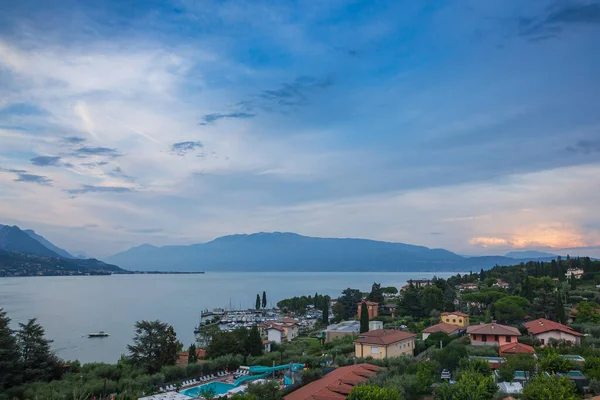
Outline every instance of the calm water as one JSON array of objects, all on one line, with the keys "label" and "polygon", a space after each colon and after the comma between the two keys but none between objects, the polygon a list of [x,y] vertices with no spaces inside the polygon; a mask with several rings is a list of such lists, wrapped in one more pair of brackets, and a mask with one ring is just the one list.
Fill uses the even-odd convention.
[{"label": "calm water", "polygon": [[[48,339],[54,339],[53,348],[64,360],[77,359],[83,362],[116,362],[132,340],[134,322],[143,319],[159,319],[173,325],[179,338],[186,347],[194,341],[193,329],[198,324],[200,310],[208,308],[236,306],[247,308],[254,307],[256,294],[266,290],[269,304],[274,305],[283,298],[317,293],[338,296],[344,288],[350,287],[368,291],[375,280],[385,286],[402,287],[408,279],[429,278],[433,276],[447,277],[456,273],[420,273],[209,273],[202,275],[124,275],[85,277],[56,277],[0,278],[0,307],[5,309],[15,324],[35,317],[45,327]],[[111,337],[90,339],[84,334],[102,330],[110,333]]]}]

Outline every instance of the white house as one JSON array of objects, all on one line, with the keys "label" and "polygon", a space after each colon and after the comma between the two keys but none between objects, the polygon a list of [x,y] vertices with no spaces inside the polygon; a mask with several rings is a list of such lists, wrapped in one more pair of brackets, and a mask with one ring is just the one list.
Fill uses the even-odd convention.
[{"label": "white house", "polygon": [[281,328],[273,326],[272,326],[268,328],[267,329],[267,341],[275,343],[280,344],[282,343],[285,336],[284,335],[284,330]]},{"label": "white house", "polygon": [[577,279],[580,279],[583,274],[584,274],[584,270],[580,268],[570,268],[565,272],[565,276],[569,279],[570,279],[572,275]]},{"label": "white house", "polygon": [[543,346],[547,345],[551,339],[558,341],[564,340],[567,344],[580,345],[582,334],[574,330],[569,327],[559,323],[542,318],[524,324],[531,336],[540,340],[540,345]]}]

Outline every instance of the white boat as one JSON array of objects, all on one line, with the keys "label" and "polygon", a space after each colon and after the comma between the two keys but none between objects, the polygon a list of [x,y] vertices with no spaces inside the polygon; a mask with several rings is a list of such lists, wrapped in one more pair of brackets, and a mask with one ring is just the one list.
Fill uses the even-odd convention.
[{"label": "white boat", "polygon": [[92,333],[88,333],[88,337],[90,338],[101,337],[106,337],[110,336],[110,334],[103,331],[98,331],[100,332]]}]

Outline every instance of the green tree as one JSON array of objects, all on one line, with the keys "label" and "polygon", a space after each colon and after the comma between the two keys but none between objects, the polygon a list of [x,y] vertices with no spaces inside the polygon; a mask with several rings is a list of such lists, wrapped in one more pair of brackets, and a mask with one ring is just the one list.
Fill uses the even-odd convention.
[{"label": "green tree", "polygon": [[547,372],[551,374],[555,374],[559,372],[567,372],[576,368],[572,361],[562,357],[560,357],[558,351],[550,348],[551,347],[546,347],[544,354],[539,363],[541,371]]},{"label": "green tree", "polygon": [[263,348],[262,339],[258,329],[257,325],[253,325],[248,334],[245,342],[244,346],[246,353],[252,356],[259,356],[263,354]]},{"label": "green tree", "polygon": [[557,292],[557,298],[555,310],[556,318],[560,323],[565,324],[566,324],[567,318],[565,311],[564,304],[563,304],[561,292]]},{"label": "green tree", "polygon": [[428,361],[418,363],[416,378],[416,389],[418,392],[423,394],[431,392],[431,386],[435,381],[435,376],[438,366],[437,362]]},{"label": "green tree", "polygon": [[403,294],[400,303],[403,313],[407,315],[412,317],[419,318],[425,315],[422,304],[419,290],[415,288],[411,282],[408,288]]},{"label": "green tree", "polygon": [[491,375],[486,376],[475,372],[467,371],[462,373],[454,387],[452,400],[491,400],[494,396],[498,389],[498,388]]},{"label": "green tree", "polygon": [[369,317],[367,305],[364,301],[361,305],[360,326],[360,333],[368,332],[369,330]]},{"label": "green tree", "polygon": [[266,381],[268,382],[250,384],[246,390],[247,394],[261,400],[278,400],[282,398],[280,388],[278,382],[274,381]]},{"label": "green tree", "polygon": [[53,354],[45,337],[45,332],[42,326],[38,324],[35,318],[30,320],[25,324],[19,322],[19,329],[16,336],[21,358],[23,370],[23,377],[24,381],[43,381],[52,379],[60,375],[60,359]]},{"label": "green tree", "polygon": [[435,354],[435,357],[442,367],[447,369],[451,371],[456,369],[459,364],[460,360],[467,357],[467,353],[466,346],[455,341],[450,343],[450,344]]},{"label": "green tree", "polygon": [[506,359],[507,361],[503,364],[499,370],[500,377],[503,381],[508,382],[512,382],[514,378],[514,374],[516,370],[525,371],[531,378],[536,371],[537,363],[533,356],[529,354],[517,354],[515,355],[507,356]]},{"label": "green tree", "polygon": [[188,349],[188,364],[193,364],[197,362],[198,360],[197,351],[195,344],[191,344]]},{"label": "green tree", "polygon": [[17,345],[17,341],[14,335],[14,331],[9,328],[10,319],[4,310],[0,308],[0,392],[19,383],[21,376],[21,366],[19,358],[19,350]]},{"label": "green tree", "polygon": [[133,344],[127,346],[130,353],[129,360],[135,365],[145,369],[150,373],[157,373],[163,366],[174,365],[177,359],[177,354],[181,346],[178,341],[173,327],[158,320],[154,321],[141,320],[136,322],[134,333]]},{"label": "green tree", "polygon": [[381,284],[373,283],[371,291],[367,297],[368,300],[373,302],[382,303],[384,300],[383,295],[383,291],[381,287]]},{"label": "green tree", "polygon": [[596,303],[590,302],[580,302],[576,307],[577,312],[576,317],[577,323],[600,323],[600,307]]},{"label": "green tree", "polygon": [[490,375],[492,373],[492,369],[490,363],[483,359],[474,359],[462,358],[459,363],[459,366],[462,373],[467,371],[477,373],[486,376]]},{"label": "green tree", "polygon": [[267,302],[266,291],[263,291],[262,296],[262,308],[265,309],[267,305]]},{"label": "green tree", "polygon": [[578,398],[576,395],[575,385],[566,377],[561,377],[559,378],[553,375],[549,376],[549,377],[544,374],[540,374],[529,382],[529,384],[524,387],[522,395],[522,400],[575,400]]},{"label": "green tree", "polygon": [[361,300],[362,296],[360,290],[347,288],[348,289],[343,290],[342,295],[335,304],[333,308],[334,316],[337,321],[349,319],[355,316],[357,312],[357,305]]},{"label": "green tree", "polygon": [[573,273],[571,273],[570,280],[570,286],[572,291],[575,291],[577,288],[577,284],[576,279]]},{"label": "green tree", "polygon": [[400,393],[396,389],[384,387],[380,387],[373,385],[362,385],[360,386],[355,386],[351,391],[347,399],[350,400],[401,400]]},{"label": "green tree", "polygon": [[398,294],[398,290],[396,287],[390,286],[388,287],[386,287],[382,288],[382,292],[386,294],[389,294],[394,295]]},{"label": "green tree", "polygon": [[323,323],[325,326],[329,325],[329,301],[323,301],[322,307],[322,319]]},{"label": "green tree", "polygon": [[199,393],[204,400],[212,400],[217,399],[217,395],[216,390],[214,387],[204,387],[200,389]]},{"label": "green tree", "polygon": [[600,381],[600,357],[594,356],[587,356],[583,367],[583,371],[588,379],[592,380]]},{"label": "green tree", "polygon": [[500,321],[513,321],[522,320],[526,313],[525,308],[530,304],[527,300],[521,297],[517,296],[508,296],[498,300],[493,303],[495,315],[496,319]]},{"label": "green tree", "polygon": [[258,293],[256,296],[255,308],[256,310],[260,309],[261,303],[260,295]]},{"label": "green tree", "polygon": [[436,286],[426,286],[422,291],[422,304],[425,314],[425,315],[429,315],[431,311],[435,309],[440,311],[443,307],[444,301],[444,292]]}]

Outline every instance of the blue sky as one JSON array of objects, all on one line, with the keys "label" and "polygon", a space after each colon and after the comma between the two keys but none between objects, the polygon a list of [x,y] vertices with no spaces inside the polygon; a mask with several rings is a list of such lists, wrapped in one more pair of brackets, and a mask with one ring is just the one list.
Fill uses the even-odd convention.
[{"label": "blue sky", "polygon": [[596,1],[285,1],[126,1],[25,0],[0,4],[0,222],[33,229],[66,249],[101,257],[138,244],[184,244],[209,240],[225,234],[264,231],[291,231],[315,236],[372,238],[442,247],[465,254],[499,254],[511,249],[549,249],[600,245],[600,74],[600,2]]}]

